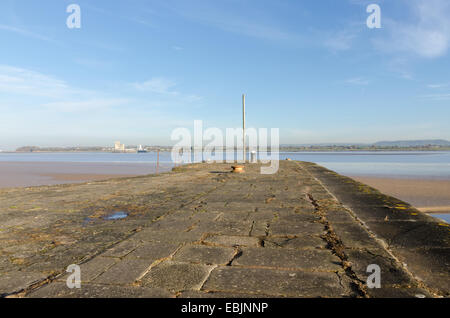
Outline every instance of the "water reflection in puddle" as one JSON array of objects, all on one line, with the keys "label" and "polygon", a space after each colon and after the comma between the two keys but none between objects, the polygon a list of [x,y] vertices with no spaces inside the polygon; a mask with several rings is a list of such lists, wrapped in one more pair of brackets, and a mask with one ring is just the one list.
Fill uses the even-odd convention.
[{"label": "water reflection in puddle", "polygon": [[85,226],[91,224],[96,224],[101,220],[111,221],[123,219],[127,217],[128,217],[128,213],[121,211],[117,211],[119,212],[114,212],[100,218],[87,217],[83,219],[83,225]]},{"label": "water reflection in puddle", "polygon": [[106,216],[102,219],[109,220],[117,220],[125,218],[129,215],[128,214],[122,211],[120,211]]}]

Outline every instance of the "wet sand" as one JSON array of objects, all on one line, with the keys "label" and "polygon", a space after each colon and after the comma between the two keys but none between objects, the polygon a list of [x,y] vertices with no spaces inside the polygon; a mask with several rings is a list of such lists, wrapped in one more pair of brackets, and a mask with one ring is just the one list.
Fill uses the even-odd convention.
[{"label": "wet sand", "polygon": [[[91,163],[69,162],[0,162],[0,188],[21,187],[61,184],[101,180],[120,177],[127,177],[155,173],[156,168],[154,164],[140,163]],[[161,165],[159,171],[162,172],[170,170],[170,165]]]},{"label": "wet sand", "polygon": [[377,189],[383,193],[398,198],[411,204],[423,212],[430,213],[450,213],[450,180],[418,179],[410,179],[378,177],[354,176],[350,176],[354,179]]}]

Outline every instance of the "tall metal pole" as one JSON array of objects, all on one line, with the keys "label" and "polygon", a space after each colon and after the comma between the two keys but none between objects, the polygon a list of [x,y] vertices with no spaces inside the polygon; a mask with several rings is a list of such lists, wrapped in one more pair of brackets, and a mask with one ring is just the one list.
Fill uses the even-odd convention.
[{"label": "tall metal pole", "polygon": [[246,150],[245,133],[245,94],[242,95],[243,111],[243,156],[244,164],[246,161]]}]

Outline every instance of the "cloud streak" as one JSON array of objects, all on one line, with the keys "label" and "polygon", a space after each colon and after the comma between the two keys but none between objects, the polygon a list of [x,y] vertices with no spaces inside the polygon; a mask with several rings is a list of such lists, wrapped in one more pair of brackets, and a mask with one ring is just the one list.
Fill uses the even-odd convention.
[{"label": "cloud streak", "polygon": [[433,89],[437,89],[450,87],[450,83],[438,83],[436,84],[428,84],[427,87]]},{"label": "cloud streak", "polygon": [[72,92],[67,84],[63,81],[47,75],[37,72],[21,68],[14,67],[6,65],[0,65],[0,91],[7,93],[32,96],[40,96],[54,98],[61,97]]},{"label": "cloud streak", "polygon": [[421,97],[425,99],[436,101],[443,101],[450,100],[450,93],[443,93],[441,94],[432,94],[422,95]]},{"label": "cloud streak", "polygon": [[358,78],[352,78],[345,81],[345,83],[353,85],[357,85],[364,86],[369,84],[370,83],[369,80],[366,79],[361,77],[356,77]]},{"label": "cloud streak", "polygon": [[[163,77],[154,77],[147,81],[128,84],[118,84],[118,87],[128,87],[124,92],[120,93],[109,94],[103,91],[99,91],[84,89],[72,86],[65,81],[50,75],[43,74],[39,72],[22,68],[5,65],[0,65],[0,91],[4,96],[3,100],[18,100],[25,99],[29,101],[28,104],[32,103],[34,108],[38,107],[42,110],[48,110],[66,112],[77,112],[101,110],[123,107],[133,107],[145,105],[148,107],[157,107],[162,104],[171,105],[180,105],[196,103],[202,100],[202,97],[194,94],[182,94],[175,90],[176,84],[174,81]],[[159,94],[163,98],[163,102],[154,101]],[[144,93],[145,99],[143,100],[141,95],[136,93]]]},{"label": "cloud streak", "polygon": [[161,94],[178,95],[179,93],[175,91],[171,90],[176,86],[176,83],[173,81],[169,79],[161,77],[155,77],[144,82],[131,84],[134,88],[140,91],[144,91],[156,93]]},{"label": "cloud streak", "polygon": [[382,51],[393,52],[412,53],[417,56],[424,58],[436,58],[441,57],[447,54],[450,44],[450,2],[446,0],[428,0],[426,1],[413,0],[405,2],[405,6],[409,6],[413,14],[414,22],[400,22],[387,18],[383,18],[383,24],[389,33],[387,38],[379,38],[374,41],[376,47]]},{"label": "cloud streak", "polygon": [[356,38],[356,34],[353,32],[347,30],[345,31],[341,31],[333,34],[324,40],[324,46],[333,51],[345,51],[351,49],[353,42]]},{"label": "cloud streak", "polygon": [[71,87],[68,83],[57,78],[34,71],[6,65],[0,65],[0,91],[7,95],[12,95],[21,98],[26,97],[28,98],[33,97],[37,99],[33,102],[38,103],[36,100],[46,100],[46,102],[41,102],[34,106],[57,111],[70,112],[85,111],[99,109],[103,109],[126,104],[130,100],[119,98],[110,98],[103,96],[104,94],[98,92]]},{"label": "cloud streak", "polygon": [[54,42],[55,41],[46,36],[42,35],[29,31],[25,29],[7,25],[0,24],[0,30],[8,31],[11,32],[24,36],[44,41],[50,42]]}]

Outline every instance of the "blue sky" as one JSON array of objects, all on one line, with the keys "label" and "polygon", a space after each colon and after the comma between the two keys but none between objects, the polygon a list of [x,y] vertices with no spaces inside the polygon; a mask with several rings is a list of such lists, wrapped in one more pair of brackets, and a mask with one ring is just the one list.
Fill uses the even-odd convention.
[{"label": "blue sky", "polygon": [[[391,0],[387,1],[341,0],[213,0],[154,1],[56,0],[1,0],[0,8],[0,149],[11,149],[24,145],[57,146],[80,145],[110,145],[117,139],[127,144],[170,144],[170,132],[177,127],[192,128],[194,119],[203,119],[205,127],[238,127],[240,123],[241,94],[246,92],[248,127],[280,128],[281,143],[372,142],[380,140],[450,138],[450,58],[450,2],[446,0]],[[368,29],[366,6],[372,3],[380,4],[382,15],[382,29]],[[68,29],[66,7],[74,2],[81,7],[81,29]]]}]

